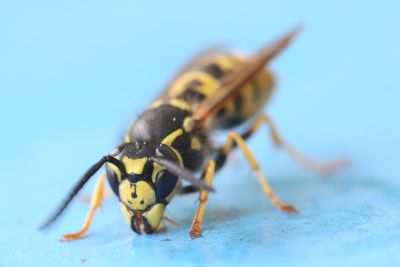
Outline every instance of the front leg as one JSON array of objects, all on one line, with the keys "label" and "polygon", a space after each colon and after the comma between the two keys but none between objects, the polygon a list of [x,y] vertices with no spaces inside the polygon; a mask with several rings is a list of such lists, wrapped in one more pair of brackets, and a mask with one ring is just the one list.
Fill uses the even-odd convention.
[{"label": "front leg", "polygon": [[[208,200],[208,191],[204,190],[201,190],[199,194],[199,205],[196,212],[195,216],[194,216],[190,232],[190,236],[192,239],[197,238],[201,236],[201,224],[203,219],[207,198]],[[215,171],[215,161],[213,160],[209,160],[205,168],[202,176],[202,180],[208,185],[211,186],[213,178]]]},{"label": "front leg", "polygon": [[101,205],[103,198],[104,188],[104,184],[106,176],[104,172],[98,179],[98,180],[93,191],[91,199],[90,209],[84,221],[82,228],[78,231],[74,233],[68,234],[66,234],[62,236],[60,241],[69,241],[76,240],[81,238],[85,235],[89,228],[94,214],[97,208]]}]

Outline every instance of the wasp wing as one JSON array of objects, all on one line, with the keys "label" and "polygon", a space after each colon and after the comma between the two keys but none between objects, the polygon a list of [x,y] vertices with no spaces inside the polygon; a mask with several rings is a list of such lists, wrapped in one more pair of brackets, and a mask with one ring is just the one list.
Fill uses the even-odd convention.
[{"label": "wasp wing", "polygon": [[193,113],[194,125],[196,127],[202,127],[209,118],[225,105],[224,104],[239,92],[242,85],[243,85],[256,74],[265,67],[265,65],[284,49],[291,41],[301,29],[300,27],[296,27],[295,29],[289,32],[270,44],[266,46],[245,62],[224,77],[218,85],[218,90],[215,90],[215,94],[209,97],[200,104]]}]

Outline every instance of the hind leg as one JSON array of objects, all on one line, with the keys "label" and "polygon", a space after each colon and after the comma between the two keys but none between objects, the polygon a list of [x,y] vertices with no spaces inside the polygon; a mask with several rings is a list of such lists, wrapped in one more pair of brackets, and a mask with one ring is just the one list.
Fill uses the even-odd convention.
[{"label": "hind leg", "polygon": [[265,124],[269,127],[270,134],[273,142],[276,146],[280,148],[290,157],[300,165],[306,169],[317,173],[324,174],[329,174],[341,169],[348,165],[348,160],[344,158],[340,158],[327,162],[319,162],[311,159],[284,141],[278,132],[271,118],[266,114],[261,114],[256,120],[253,124],[242,136],[245,139],[249,137],[261,126]]},{"label": "hind leg", "polygon": [[271,188],[261,170],[256,160],[246,144],[244,138],[232,131],[228,133],[228,137],[225,143],[225,145],[221,148],[219,156],[217,158],[225,158],[231,151],[233,147],[237,146],[244,156],[252,170],[256,173],[259,183],[264,193],[270,200],[273,205],[280,210],[286,212],[290,213],[292,212],[296,212],[296,210],[293,206],[285,204],[284,202],[277,197]]}]

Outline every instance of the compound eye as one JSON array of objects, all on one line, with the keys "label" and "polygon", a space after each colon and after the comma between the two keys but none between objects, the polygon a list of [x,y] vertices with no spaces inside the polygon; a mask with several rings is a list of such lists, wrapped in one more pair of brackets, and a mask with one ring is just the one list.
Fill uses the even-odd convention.
[{"label": "compound eye", "polygon": [[156,202],[159,203],[164,203],[169,201],[168,196],[171,194],[178,182],[178,177],[172,174],[165,170],[163,170],[158,173],[157,177],[156,186]]},{"label": "compound eye", "polygon": [[111,188],[114,193],[118,196],[119,196],[118,185],[119,184],[117,176],[114,170],[107,168],[106,171],[107,178]]}]

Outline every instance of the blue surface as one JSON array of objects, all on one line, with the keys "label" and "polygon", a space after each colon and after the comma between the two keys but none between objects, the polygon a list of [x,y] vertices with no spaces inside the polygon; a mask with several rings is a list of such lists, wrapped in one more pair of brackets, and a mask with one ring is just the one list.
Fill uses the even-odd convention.
[{"label": "blue surface", "polygon": [[[174,265],[179,262],[181,266],[258,264],[276,266],[392,266],[399,263],[400,189],[398,155],[400,127],[398,122],[400,42],[398,31],[400,5],[394,1],[380,1],[374,4],[363,1],[258,1],[235,4],[230,1],[202,1],[201,5],[173,1],[151,3],[124,1],[1,1],[0,6],[0,120],[2,124],[0,135],[1,161],[0,212],[0,266],[145,266]],[[36,231],[36,227],[58,203],[74,182],[88,166],[116,145],[127,124],[153,97],[186,58],[209,44],[224,42],[248,53],[299,22],[305,23],[305,30],[292,46],[271,65],[279,79],[278,89],[268,110],[285,138],[314,158],[327,159],[343,152],[352,158],[354,164],[349,168],[328,178],[322,178],[304,171],[271,145],[265,130],[257,134],[249,143],[274,189],[284,200],[297,206],[300,211],[298,215],[287,215],[274,210],[264,197],[240,154],[236,153],[214,182],[218,192],[210,196],[204,226],[204,237],[193,241],[187,236],[195,206],[196,196],[177,198],[168,209],[167,215],[177,221],[182,227],[169,226],[166,232],[149,236],[136,236],[125,225],[115,198],[105,202],[101,211],[97,213],[87,238],[74,243],[58,243],[59,235],[78,229],[88,208],[87,203],[75,201],[57,225],[44,235]],[[90,192],[90,185],[85,188],[85,194]]]}]

